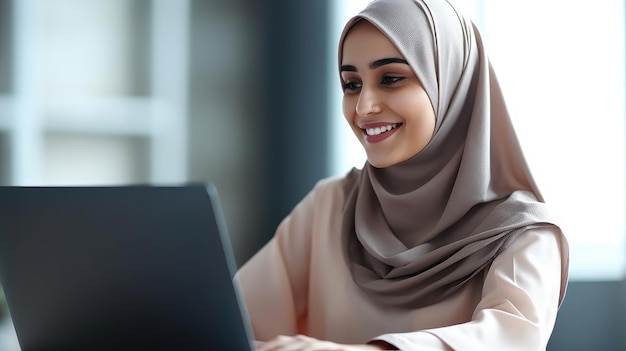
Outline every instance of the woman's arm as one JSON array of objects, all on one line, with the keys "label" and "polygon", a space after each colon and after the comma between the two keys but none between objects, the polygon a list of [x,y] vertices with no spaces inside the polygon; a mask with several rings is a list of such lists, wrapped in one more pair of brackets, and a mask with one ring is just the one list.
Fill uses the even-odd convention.
[{"label": "woman's arm", "polygon": [[256,340],[265,341],[273,338],[277,335],[295,335],[302,331],[301,325],[306,314],[310,256],[310,238],[311,222],[315,192],[313,191],[307,195],[281,223],[272,239],[246,263],[240,269],[235,276],[235,280],[241,291]]},{"label": "woman's arm", "polygon": [[462,324],[411,333],[384,334],[378,338],[404,350],[518,350],[522,351],[544,350],[553,329],[558,309],[563,277],[567,277],[567,266],[562,259],[562,249],[566,249],[567,243],[563,241],[559,228],[542,228],[530,230],[521,235],[495,259],[485,278],[481,300],[474,312],[471,321]]}]

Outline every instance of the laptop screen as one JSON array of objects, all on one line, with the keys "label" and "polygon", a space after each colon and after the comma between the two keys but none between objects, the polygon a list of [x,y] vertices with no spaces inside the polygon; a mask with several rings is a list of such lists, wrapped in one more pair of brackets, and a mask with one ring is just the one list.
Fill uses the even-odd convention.
[{"label": "laptop screen", "polygon": [[0,187],[0,278],[22,350],[200,349],[251,350],[249,327],[232,279],[235,271],[234,259],[223,221],[215,187],[189,186],[70,187]]}]

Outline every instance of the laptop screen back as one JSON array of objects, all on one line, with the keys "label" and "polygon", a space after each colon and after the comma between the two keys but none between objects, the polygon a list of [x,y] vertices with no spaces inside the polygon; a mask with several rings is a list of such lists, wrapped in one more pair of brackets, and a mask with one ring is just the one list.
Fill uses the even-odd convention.
[{"label": "laptop screen back", "polygon": [[161,349],[250,350],[249,329],[232,281],[235,268],[233,256],[214,188],[201,186],[167,187],[138,186],[134,187],[0,187],[0,277],[22,350],[86,350]]}]

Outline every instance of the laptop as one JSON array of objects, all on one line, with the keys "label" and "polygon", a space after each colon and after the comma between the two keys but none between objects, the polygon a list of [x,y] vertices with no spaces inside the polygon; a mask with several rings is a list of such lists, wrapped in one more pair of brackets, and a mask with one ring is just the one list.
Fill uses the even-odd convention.
[{"label": "laptop", "polygon": [[29,187],[0,187],[0,279],[22,351],[40,350],[210,350],[249,351],[253,349],[249,321],[233,280],[236,265],[220,208],[216,188],[212,185],[186,185],[180,186]]}]

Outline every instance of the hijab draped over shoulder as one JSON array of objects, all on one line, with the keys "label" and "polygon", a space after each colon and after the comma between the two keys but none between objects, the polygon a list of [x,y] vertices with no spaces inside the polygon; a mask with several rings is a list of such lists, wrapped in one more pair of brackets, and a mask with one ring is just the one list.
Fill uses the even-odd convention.
[{"label": "hijab draped over shoulder", "polygon": [[[348,32],[359,21],[368,21],[384,33],[402,54],[416,74],[430,98],[436,117],[435,131],[432,140],[422,151],[405,162],[385,168],[375,168],[367,162],[362,170],[353,169],[344,182],[347,198],[345,210],[344,237],[348,259],[354,281],[374,299],[391,306],[420,307],[440,301],[456,291],[478,274],[484,274],[496,256],[517,237],[532,228],[555,225],[528,167],[512,125],[501,91],[476,28],[445,0],[377,0],[347,23],[341,36],[339,48],[339,66],[342,61],[343,43]],[[566,240],[562,238],[563,273],[561,302],[567,285],[568,252]]]}]

